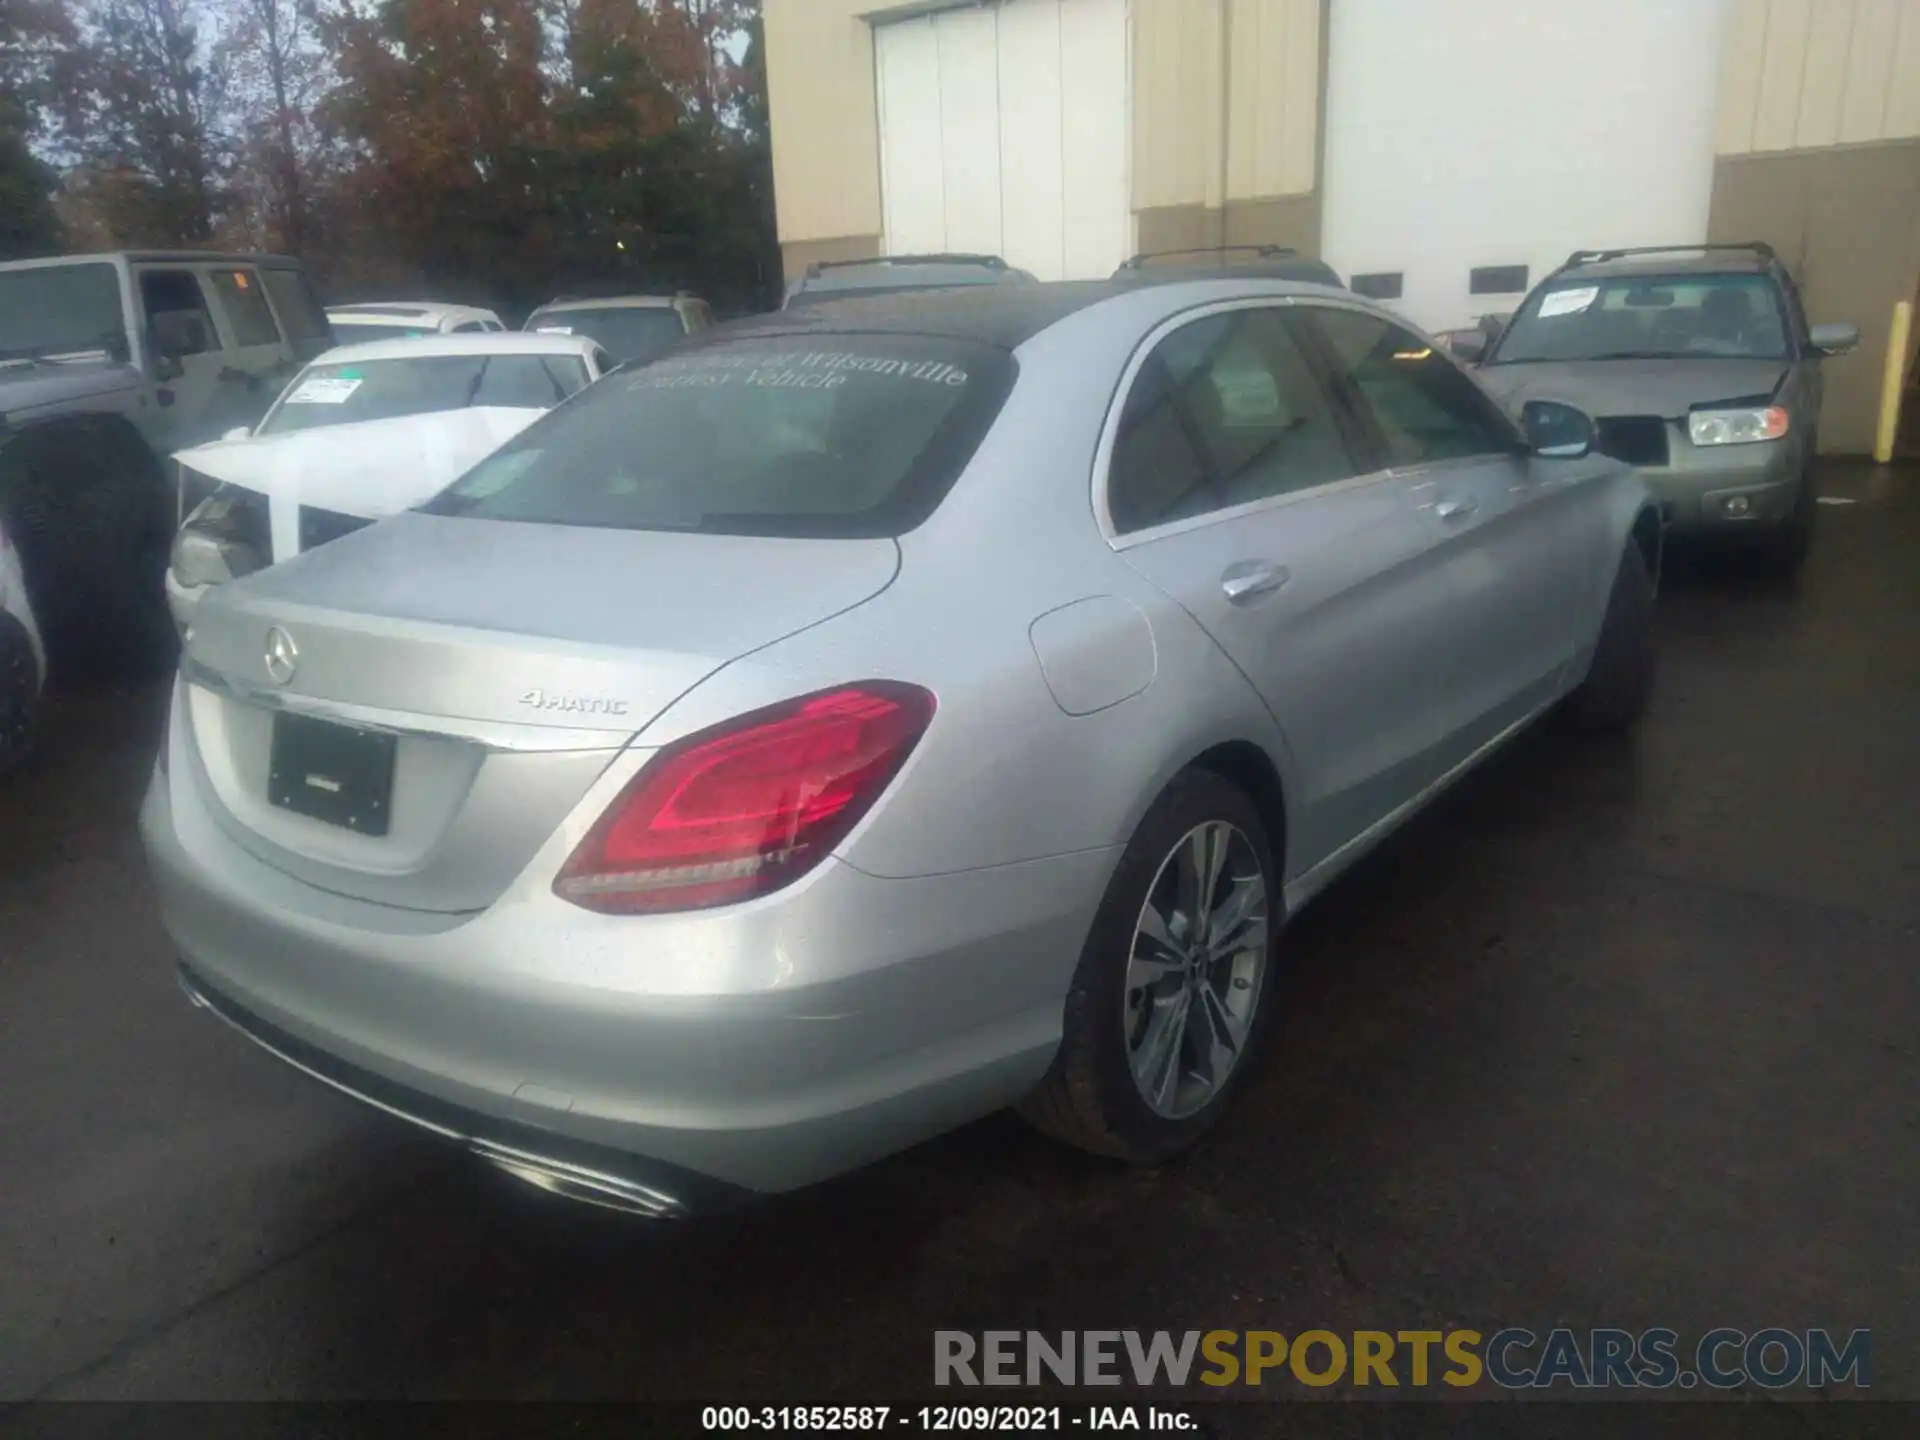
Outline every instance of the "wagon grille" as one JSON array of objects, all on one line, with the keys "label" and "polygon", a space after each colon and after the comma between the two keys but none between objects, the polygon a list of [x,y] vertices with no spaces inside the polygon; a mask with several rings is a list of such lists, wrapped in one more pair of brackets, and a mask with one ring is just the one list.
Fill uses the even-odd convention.
[{"label": "wagon grille", "polygon": [[1667,423],[1659,416],[1618,416],[1600,418],[1596,421],[1597,447],[1602,453],[1634,466],[1666,466],[1669,462],[1669,436]]}]

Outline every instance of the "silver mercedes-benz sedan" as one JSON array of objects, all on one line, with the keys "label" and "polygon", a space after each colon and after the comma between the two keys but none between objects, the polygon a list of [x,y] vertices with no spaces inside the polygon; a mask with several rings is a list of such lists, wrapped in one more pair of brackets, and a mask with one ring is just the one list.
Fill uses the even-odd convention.
[{"label": "silver mercedes-benz sedan", "polygon": [[1645,700],[1660,533],[1656,510],[1629,469],[1589,452],[1592,425],[1576,409],[1536,400],[1517,425],[1450,359],[1376,305],[1312,284],[1218,279],[1149,284],[1040,285],[830,303],[729,329],[597,385],[527,429],[425,506],[209,594],[191,630],[142,827],[187,993],[286,1061],[556,1192],[657,1215],[815,1182],[1008,1104],[1064,1140],[1137,1162],[1164,1159],[1200,1137],[1243,1079],[1273,1009],[1284,919],[1433,795],[1549,707],[1593,728],[1627,725]]}]

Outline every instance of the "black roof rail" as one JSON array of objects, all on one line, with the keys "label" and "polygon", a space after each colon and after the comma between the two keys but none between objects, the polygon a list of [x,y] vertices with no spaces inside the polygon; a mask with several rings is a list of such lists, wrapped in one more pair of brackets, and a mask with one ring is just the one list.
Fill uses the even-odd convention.
[{"label": "black roof rail", "polygon": [[1238,244],[1229,245],[1183,248],[1137,253],[1122,263],[1120,270],[1139,270],[1148,261],[1177,257],[1202,255],[1217,256],[1232,253],[1250,253],[1256,258],[1286,258],[1299,256],[1298,250],[1292,247],[1263,244]]},{"label": "black roof rail", "polygon": [[1764,241],[1745,241],[1613,248],[1597,250],[1575,250],[1560,268],[1564,269],[1579,265],[1607,262],[1632,256],[1729,250],[1747,251],[1769,261],[1776,259],[1776,251]]},{"label": "black roof rail", "polygon": [[878,264],[899,265],[929,264],[974,265],[989,269],[1004,270],[1009,267],[1001,256],[991,254],[954,252],[940,253],[885,255],[856,259],[811,262],[805,274],[810,278],[832,269]]}]

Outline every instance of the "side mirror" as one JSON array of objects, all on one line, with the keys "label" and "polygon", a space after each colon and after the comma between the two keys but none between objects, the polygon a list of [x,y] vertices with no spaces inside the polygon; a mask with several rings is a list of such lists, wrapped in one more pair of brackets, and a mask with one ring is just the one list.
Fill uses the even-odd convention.
[{"label": "side mirror", "polygon": [[1488,348],[1488,338],[1484,331],[1477,327],[1443,332],[1436,337],[1447,351],[1456,359],[1467,365],[1477,365],[1483,360]]},{"label": "side mirror", "polygon": [[1595,423],[1586,413],[1571,405],[1552,400],[1529,400],[1522,407],[1521,422],[1532,455],[1549,459],[1576,459],[1591,454],[1596,436]]},{"label": "side mirror", "polygon": [[224,441],[236,441],[249,439],[252,433],[251,427],[242,425],[224,431],[220,438]]},{"label": "side mirror", "polygon": [[1860,338],[1858,326],[1847,323],[1814,325],[1809,331],[1809,342],[1812,349],[1821,355],[1836,356],[1848,353],[1858,346]]},{"label": "side mirror", "polygon": [[157,353],[154,362],[154,368],[157,379],[163,383],[180,378],[184,372],[180,359],[170,355]]}]

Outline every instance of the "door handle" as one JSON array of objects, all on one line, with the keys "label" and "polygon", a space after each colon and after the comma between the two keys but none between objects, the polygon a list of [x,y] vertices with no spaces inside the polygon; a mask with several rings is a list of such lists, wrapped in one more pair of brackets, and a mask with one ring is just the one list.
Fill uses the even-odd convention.
[{"label": "door handle", "polygon": [[1437,517],[1443,520],[1461,519],[1471,515],[1478,509],[1477,502],[1465,499],[1442,499],[1435,504],[1434,511]]},{"label": "door handle", "polygon": [[1281,588],[1290,579],[1290,572],[1285,567],[1256,562],[1251,562],[1231,567],[1222,578],[1222,589],[1228,601],[1237,605],[1250,603]]}]

